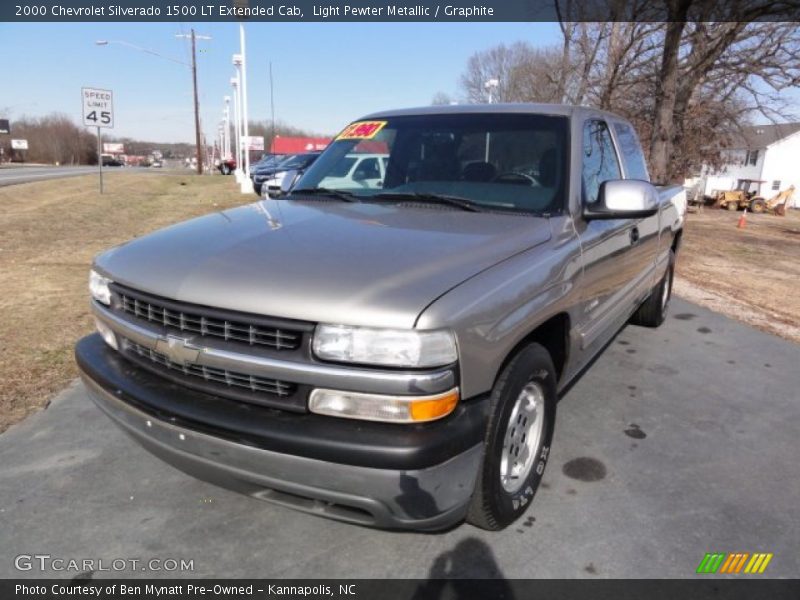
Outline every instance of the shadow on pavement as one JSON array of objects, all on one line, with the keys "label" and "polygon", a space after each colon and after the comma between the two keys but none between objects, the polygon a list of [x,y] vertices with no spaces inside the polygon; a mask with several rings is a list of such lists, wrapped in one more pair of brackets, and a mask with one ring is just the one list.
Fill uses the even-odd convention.
[{"label": "shadow on pavement", "polygon": [[[491,549],[486,543],[476,537],[469,537],[459,542],[452,550],[448,550],[438,555],[432,564],[428,574],[428,579],[418,587],[413,597],[414,600],[427,600],[445,598],[486,598],[510,600],[514,598],[511,587],[499,567]],[[480,582],[481,578],[487,582]]]}]

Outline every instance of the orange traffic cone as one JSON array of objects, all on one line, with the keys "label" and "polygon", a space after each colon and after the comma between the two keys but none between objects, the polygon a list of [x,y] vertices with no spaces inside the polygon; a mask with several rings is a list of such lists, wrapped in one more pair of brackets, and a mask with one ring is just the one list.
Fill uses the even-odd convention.
[{"label": "orange traffic cone", "polygon": [[740,229],[744,229],[746,226],[746,220],[747,208],[745,208],[744,211],[740,217],[737,224],[737,228]]}]

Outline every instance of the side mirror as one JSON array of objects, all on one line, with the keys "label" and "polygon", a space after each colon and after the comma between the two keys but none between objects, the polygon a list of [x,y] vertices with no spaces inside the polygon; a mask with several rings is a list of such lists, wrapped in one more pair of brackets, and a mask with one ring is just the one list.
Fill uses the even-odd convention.
[{"label": "side mirror", "polygon": [[291,169],[293,170],[286,171],[283,178],[281,182],[280,191],[281,195],[285,195],[289,193],[294,186],[297,181],[302,173],[303,172],[297,169]]},{"label": "side mirror", "polygon": [[599,219],[623,219],[644,218],[657,214],[659,203],[659,194],[653,185],[648,182],[639,180],[609,180],[600,185],[598,202],[584,208],[583,217],[588,220]]}]

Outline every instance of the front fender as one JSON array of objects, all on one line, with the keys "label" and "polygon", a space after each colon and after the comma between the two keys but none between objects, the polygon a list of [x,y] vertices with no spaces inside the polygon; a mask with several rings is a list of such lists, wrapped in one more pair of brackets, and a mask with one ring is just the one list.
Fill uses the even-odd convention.
[{"label": "front fender", "polygon": [[419,317],[416,326],[420,329],[451,328],[455,333],[458,345],[461,377],[462,396],[467,397],[487,392],[493,385],[500,368],[511,351],[538,326],[559,313],[567,313],[574,323],[579,300],[578,285],[582,273],[580,247],[577,237],[573,234],[526,251],[504,261],[457,286],[428,306]]}]

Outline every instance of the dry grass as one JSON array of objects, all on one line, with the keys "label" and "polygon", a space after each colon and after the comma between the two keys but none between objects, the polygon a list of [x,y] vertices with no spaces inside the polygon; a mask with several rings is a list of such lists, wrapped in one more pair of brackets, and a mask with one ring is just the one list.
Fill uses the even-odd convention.
[{"label": "dry grass", "polygon": [[741,214],[706,208],[701,212],[688,215],[684,236],[684,244],[678,263],[675,289],[678,295],[766,331],[800,343],[800,210],[790,210],[785,218],[767,214],[748,214],[746,228],[738,229],[736,225]]},{"label": "dry grass", "polygon": [[106,248],[170,224],[213,211],[252,201],[256,197],[240,195],[231,179],[219,176],[198,177],[192,174],[111,172],[106,178],[106,194],[98,194],[96,177],[90,176],[4,187],[0,188],[0,231],[4,232],[0,240],[0,345],[0,432],[47,403],[49,398],[77,375],[71,351],[75,341],[93,329],[88,309],[87,274],[93,256]]}]

